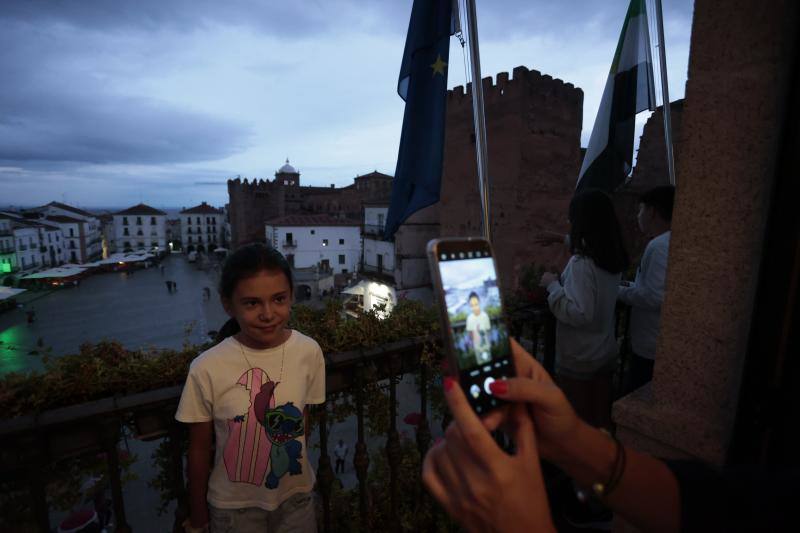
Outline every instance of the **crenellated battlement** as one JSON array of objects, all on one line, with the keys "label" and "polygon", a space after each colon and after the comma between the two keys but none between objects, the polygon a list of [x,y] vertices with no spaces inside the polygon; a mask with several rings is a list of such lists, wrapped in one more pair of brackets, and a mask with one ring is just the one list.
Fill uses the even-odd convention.
[{"label": "crenellated battlement", "polygon": [[271,190],[276,186],[271,180],[260,179],[236,178],[227,180],[227,185],[229,193],[238,192],[248,193],[261,192],[266,192]]},{"label": "crenellated battlement", "polygon": [[[546,93],[557,99],[563,99],[569,102],[582,102],[584,92],[570,83],[535,70],[530,70],[524,66],[518,66],[513,69],[513,78],[509,78],[509,72],[499,72],[494,80],[491,76],[482,79],[482,86],[484,94],[485,106],[502,100],[527,95],[532,90],[538,93]],[[471,105],[472,91],[472,83],[468,83],[465,90],[464,86],[457,86],[448,92],[447,99],[449,106]]]}]

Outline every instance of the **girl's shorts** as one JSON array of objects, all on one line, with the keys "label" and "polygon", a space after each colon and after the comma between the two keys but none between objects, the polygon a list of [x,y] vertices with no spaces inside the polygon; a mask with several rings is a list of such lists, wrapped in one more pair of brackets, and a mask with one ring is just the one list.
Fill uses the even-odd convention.
[{"label": "girl's shorts", "polygon": [[251,532],[266,533],[316,533],[317,527],[313,492],[293,494],[276,509],[271,511],[255,507],[239,509],[221,509],[209,505],[210,517],[210,533],[247,533]]}]

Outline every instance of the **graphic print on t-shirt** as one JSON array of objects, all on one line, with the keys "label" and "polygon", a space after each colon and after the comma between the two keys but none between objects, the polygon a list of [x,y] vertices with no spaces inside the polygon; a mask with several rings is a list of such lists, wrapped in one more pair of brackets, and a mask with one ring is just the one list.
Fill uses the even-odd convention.
[{"label": "graphic print on t-shirt", "polygon": [[[229,436],[224,449],[223,457],[229,481],[263,485],[269,488],[277,488],[281,477],[287,473],[294,475],[302,473],[301,460],[302,444],[295,439],[303,434],[304,422],[302,413],[292,402],[276,407],[274,393],[275,389],[279,383],[268,381],[268,374],[260,368],[251,368],[241,376],[237,382],[249,392],[249,406],[246,414],[240,415],[228,421]],[[267,468],[271,470],[267,476]]]},{"label": "graphic print on t-shirt", "polygon": [[281,477],[288,473],[293,476],[302,473],[301,458],[302,444],[296,438],[304,434],[304,423],[303,414],[291,401],[274,409],[268,410],[264,417],[264,425],[272,445],[270,453],[270,464],[271,470],[267,476],[266,483],[267,488],[277,488]]}]

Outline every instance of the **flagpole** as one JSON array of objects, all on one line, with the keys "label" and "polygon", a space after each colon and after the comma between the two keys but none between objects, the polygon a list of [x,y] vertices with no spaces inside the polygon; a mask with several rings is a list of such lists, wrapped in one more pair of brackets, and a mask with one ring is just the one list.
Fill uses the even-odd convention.
[{"label": "flagpole", "polygon": [[491,242],[490,207],[490,199],[487,150],[486,129],[484,111],[484,100],[481,77],[476,9],[475,0],[465,0],[467,13],[468,37],[472,78],[472,94],[474,126],[477,164],[482,215],[482,235]]},{"label": "flagpole", "polygon": [[663,101],[664,126],[666,150],[670,181],[671,185],[675,186],[676,182],[673,149],[670,107],[664,38],[662,7],[661,0],[655,0],[655,5],[659,53],[659,59],[661,74],[661,81]]}]

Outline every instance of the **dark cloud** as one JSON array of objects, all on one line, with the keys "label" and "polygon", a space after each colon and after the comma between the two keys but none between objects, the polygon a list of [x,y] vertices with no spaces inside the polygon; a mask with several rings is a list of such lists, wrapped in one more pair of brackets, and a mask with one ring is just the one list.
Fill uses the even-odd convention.
[{"label": "dark cloud", "polygon": [[[226,118],[187,109],[133,91],[120,91],[125,79],[109,79],[117,70],[132,69],[125,75],[135,77],[135,69],[146,65],[146,61],[128,66],[119,64],[120,46],[113,52],[103,49],[104,34],[87,34],[50,24],[32,26],[5,17],[0,19],[0,71],[4,73],[4,81],[0,86],[0,160],[14,160],[28,166],[36,161],[141,164],[174,163],[221,159],[247,148],[250,128]],[[15,1],[13,6],[29,4]],[[53,7],[68,4],[53,2]]]},{"label": "dark cloud", "polygon": [[[164,30],[177,31],[189,31],[213,25],[249,27],[284,38],[304,37],[346,25],[348,31],[361,26],[368,27],[387,13],[410,11],[410,3],[390,1],[324,0],[304,0],[296,2],[278,2],[259,0],[236,0],[232,1],[208,0],[4,0],[0,18],[32,24],[49,23],[65,24],[86,29],[98,29],[106,31],[118,29],[159,32]],[[390,17],[383,20],[385,28]]]},{"label": "dark cloud", "polygon": [[13,91],[13,87],[0,88],[0,116],[4,117],[0,124],[0,160],[29,161],[72,161],[96,163],[133,163],[140,164],[173,163],[220,159],[235,153],[245,147],[248,131],[241,126],[226,120],[171,108],[150,99],[123,97],[99,93],[63,94],[40,91],[22,93]]}]

